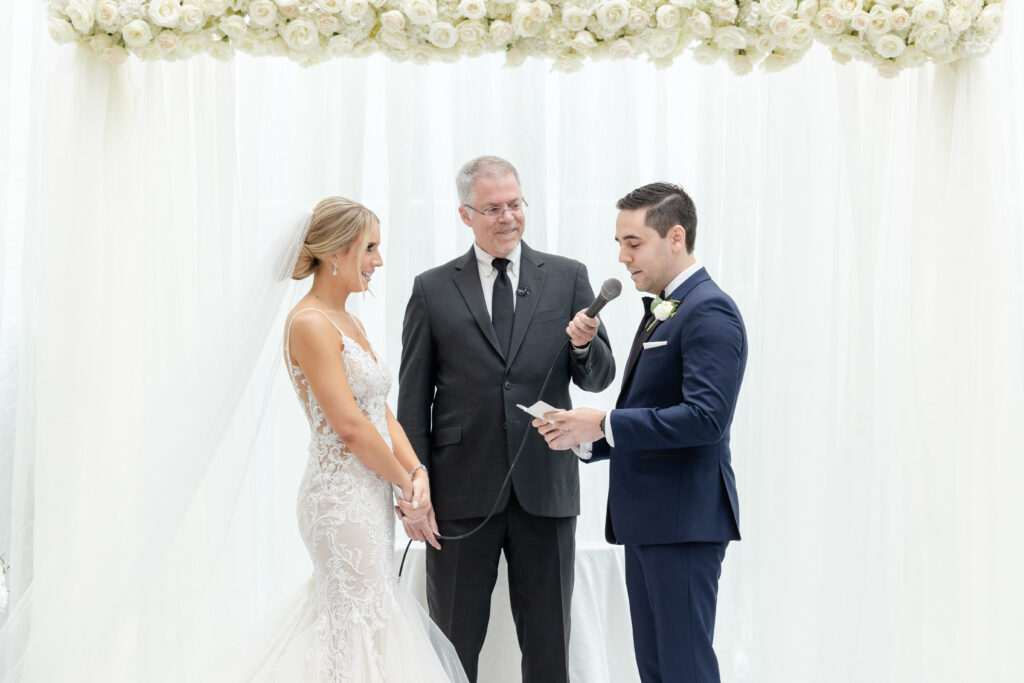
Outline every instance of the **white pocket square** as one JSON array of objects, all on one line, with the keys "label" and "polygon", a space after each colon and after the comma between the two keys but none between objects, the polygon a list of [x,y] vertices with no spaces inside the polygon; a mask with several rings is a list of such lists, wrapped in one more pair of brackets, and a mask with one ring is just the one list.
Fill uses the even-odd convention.
[{"label": "white pocket square", "polygon": [[643,342],[643,349],[646,350],[663,346],[667,345],[668,341],[657,341],[653,342]]}]

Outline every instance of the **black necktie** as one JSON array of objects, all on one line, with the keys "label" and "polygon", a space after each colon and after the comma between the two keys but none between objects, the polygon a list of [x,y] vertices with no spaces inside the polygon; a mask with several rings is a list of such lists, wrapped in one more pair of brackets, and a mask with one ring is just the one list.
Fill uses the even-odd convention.
[{"label": "black necktie", "polygon": [[506,270],[511,261],[504,258],[494,258],[492,264],[498,272],[492,288],[492,324],[503,354],[507,358],[509,350],[514,314],[512,286]]},{"label": "black necktie", "polygon": [[653,297],[643,297],[644,316],[636,333],[633,341],[623,374],[623,380],[624,382],[631,376],[633,368],[638,360],[643,344],[649,338],[651,333],[646,329],[654,318],[654,314],[651,310],[651,304],[654,300]]}]

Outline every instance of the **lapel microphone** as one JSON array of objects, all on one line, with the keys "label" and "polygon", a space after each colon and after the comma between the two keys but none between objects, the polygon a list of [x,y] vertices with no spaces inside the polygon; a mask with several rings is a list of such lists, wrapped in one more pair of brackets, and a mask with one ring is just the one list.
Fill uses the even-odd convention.
[{"label": "lapel microphone", "polygon": [[520,297],[524,297],[528,295],[531,291],[528,285],[521,288],[516,290],[516,295]]}]

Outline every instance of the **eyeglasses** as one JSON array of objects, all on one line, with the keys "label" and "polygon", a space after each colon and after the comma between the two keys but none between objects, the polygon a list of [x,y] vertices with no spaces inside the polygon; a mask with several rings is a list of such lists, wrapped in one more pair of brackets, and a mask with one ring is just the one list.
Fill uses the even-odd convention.
[{"label": "eyeglasses", "polygon": [[507,211],[514,217],[522,214],[524,209],[528,205],[525,199],[512,203],[504,207],[492,206],[482,211],[468,204],[464,204],[463,206],[490,219],[496,219],[501,216]]}]

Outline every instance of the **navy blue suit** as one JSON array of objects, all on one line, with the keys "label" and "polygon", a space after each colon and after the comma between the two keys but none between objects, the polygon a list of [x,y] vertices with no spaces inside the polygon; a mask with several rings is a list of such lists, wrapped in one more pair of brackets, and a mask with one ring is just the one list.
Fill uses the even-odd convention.
[{"label": "navy blue suit", "polygon": [[615,448],[603,440],[594,444],[592,461],[610,458],[608,516],[606,534],[609,541],[626,545],[627,584],[638,666],[643,682],[694,682],[719,681],[718,666],[712,647],[718,580],[727,542],[740,539],[738,502],[729,444],[731,425],[747,358],[747,340],[743,320],[736,306],[701,267],[668,296],[680,301],[675,315],[647,331],[643,322],[637,335],[651,347],[629,357],[616,406],[609,416]]}]

